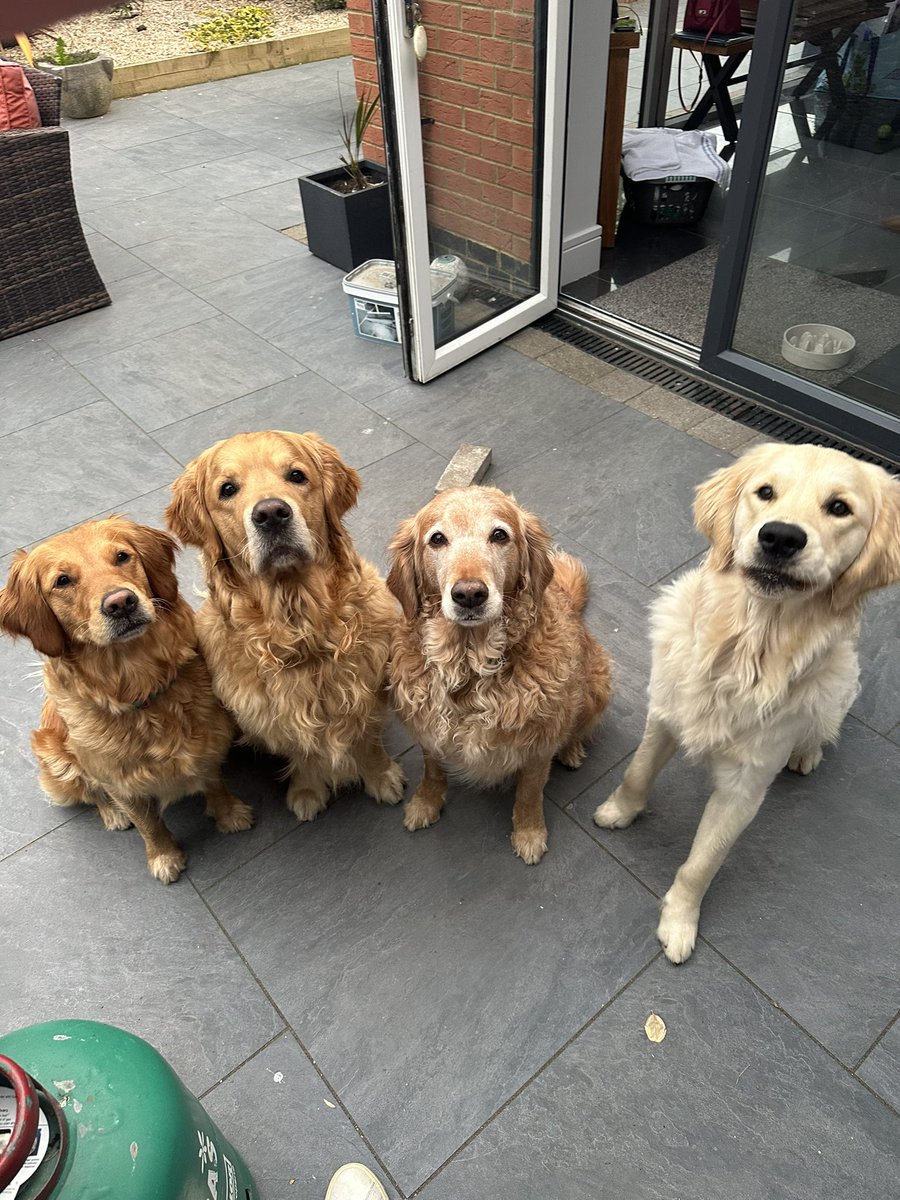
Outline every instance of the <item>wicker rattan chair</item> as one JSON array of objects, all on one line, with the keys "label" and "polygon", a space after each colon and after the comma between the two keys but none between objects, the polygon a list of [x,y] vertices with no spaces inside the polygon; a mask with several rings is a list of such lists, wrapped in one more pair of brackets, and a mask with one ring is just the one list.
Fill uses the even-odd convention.
[{"label": "wicker rattan chair", "polygon": [[59,128],[61,81],[47,72],[24,68],[39,104],[43,125],[40,129],[0,132],[0,339],[41,327],[110,304],[110,298],[94,264],[78,216],[72,182],[68,131]]}]

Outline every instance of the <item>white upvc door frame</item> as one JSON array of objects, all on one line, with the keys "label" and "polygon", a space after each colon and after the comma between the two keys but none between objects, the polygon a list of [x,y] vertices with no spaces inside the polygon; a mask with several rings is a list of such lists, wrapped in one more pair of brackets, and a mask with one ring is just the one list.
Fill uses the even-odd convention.
[{"label": "white upvc door frame", "polygon": [[557,308],[560,275],[566,104],[571,0],[547,0],[546,71],[541,179],[540,266],[538,291],[518,304],[436,348],[433,328],[429,245],[417,62],[406,24],[406,0],[373,0],[373,5],[386,4],[389,62],[379,62],[379,71],[390,73],[390,89],[382,88],[382,95],[393,93],[395,110],[393,122],[384,120],[386,140],[395,132],[397,145],[386,148],[388,164],[396,163],[398,170],[391,183],[398,192],[404,218],[394,226],[405,231],[405,245],[395,247],[395,253],[405,257],[405,269],[398,269],[398,284],[405,295],[408,320],[404,332],[409,340],[408,362],[416,380],[423,383],[456,366]]}]

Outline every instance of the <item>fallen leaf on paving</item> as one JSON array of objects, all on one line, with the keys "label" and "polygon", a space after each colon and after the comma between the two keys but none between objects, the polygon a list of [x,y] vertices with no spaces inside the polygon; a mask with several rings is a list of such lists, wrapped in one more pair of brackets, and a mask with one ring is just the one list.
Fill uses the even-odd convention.
[{"label": "fallen leaf on paving", "polygon": [[661,1017],[655,1013],[651,1013],[646,1022],[644,1027],[647,1038],[652,1042],[658,1043],[663,1041],[667,1033],[667,1028],[665,1023]]},{"label": "fallen leaf on paving", "polygon": [[325,1098],[324,1103],[329,1108],[333,1109],[336,1107],[335,1104],[330,1101],[326,1099]]}]

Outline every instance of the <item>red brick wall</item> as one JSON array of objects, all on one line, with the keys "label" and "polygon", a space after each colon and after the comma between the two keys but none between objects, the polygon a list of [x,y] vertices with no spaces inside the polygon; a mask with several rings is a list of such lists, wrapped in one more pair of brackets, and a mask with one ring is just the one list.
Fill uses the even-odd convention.
[{"label": "red brick wall", "polygon": [[[533,102],[533,16],[536,0],[419,0],[428,37],[428,55],[419,66],[421,115],[435,122],[423,126],[428,214],[437,250],[453,248],[440,245],[442,231],[486,249],[489,253],[476,256],[489,266],[512,270],[514,263],[527,263],[531,260],[534,155]],[[348,0],[349,20],[357,88],[377,86],[370,0]],[[383,158],[380,125],[368,148],[374,157]],[[498,256],[496,265],[488,261],[492,251]]]}]

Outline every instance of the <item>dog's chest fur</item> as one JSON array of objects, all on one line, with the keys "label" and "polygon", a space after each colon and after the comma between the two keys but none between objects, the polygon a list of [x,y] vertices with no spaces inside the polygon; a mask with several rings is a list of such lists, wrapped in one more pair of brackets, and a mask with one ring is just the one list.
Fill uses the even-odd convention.
[{"label": "dog's chest fur", "polygon": [[651,707],[674,732],[688,755],[716,752],[748,760],[770,755],[773,740],[793,745],[807,726],[826,724],[836,696],[848,696],[848,704],[857,690],[858,668],[855,647],[858,618],[855,614],[815,621],[808,607],[816,598],[790,598],[789,602],[765,601],[748,594],[737,579],[722,579],[700,567],[672,584],[654,604],[652,612],[653,666],[650,685]]}]

